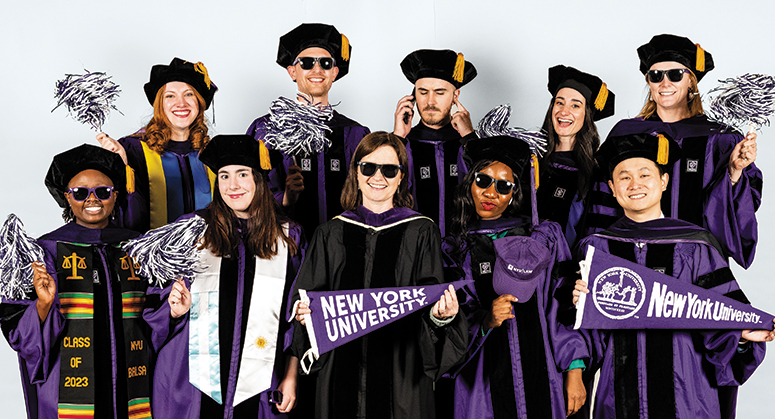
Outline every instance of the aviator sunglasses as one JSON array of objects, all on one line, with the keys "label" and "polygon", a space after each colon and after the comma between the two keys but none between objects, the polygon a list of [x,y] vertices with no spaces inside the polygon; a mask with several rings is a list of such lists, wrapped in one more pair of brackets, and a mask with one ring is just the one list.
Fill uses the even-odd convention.
[{"label": "aviator sunglasses", "polygon": [[475,178],[475,182],[476,186],[482,189],[488,189],[494,182],[496,192],[501,195],[506,195],[513,191],[515,187],[515,183],[508,181],[499,179],[495,179],[488,175],[478,172],[477,171]]},{"label": "aviator sunglasses", "polygon": [[384,177],[390,179],[395,178],[402,168],[402,165],[392,164],[378,164],[367,162],[359,162],[357,163],[360,168],[361,174],[368,177],[373,176],[376,172],[378,168]]},{"label": "aviator sunglasses", "polygon": [[102,201],[109,200],[115,187],[109,186],[99,186],[94,188],[84,187],[77,187],[69,188],[67,191],[74,200],[80,202],[84,201],[93,193],[96,198]]},{"label": "aviator sunglasses", "polygon": [[300,67],[304,70],[310,70],[314,68],[315,63],[318,63],[323,70],[331,70],[336,64],[335,58],[330,57],[297,57],[294,61],[292,65],[300,64]]},{"label": "aviator sunglasses", "polygon": [[648,80],[652,83],[660,83],[664,78],[665,74],[667,74],[668,79],[672,82],[676,83],[681,81],[684,73],[691,73],[690,69],[682,69],[656,70],[649,70],[647,74]]}]

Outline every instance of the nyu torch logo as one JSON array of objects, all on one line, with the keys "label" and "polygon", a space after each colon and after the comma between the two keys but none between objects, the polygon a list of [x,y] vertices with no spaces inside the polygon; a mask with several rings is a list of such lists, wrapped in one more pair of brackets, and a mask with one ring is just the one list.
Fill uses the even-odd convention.
[{"label": "nyu torch logo", "polygon": [[612,267],[599,274],[593,281],[591,292],[595,307],[602,314],[614,320],[622,320],[633,316],[641,307],[645,300],[645,285],[640,276],[632,270],[622,267]]}]

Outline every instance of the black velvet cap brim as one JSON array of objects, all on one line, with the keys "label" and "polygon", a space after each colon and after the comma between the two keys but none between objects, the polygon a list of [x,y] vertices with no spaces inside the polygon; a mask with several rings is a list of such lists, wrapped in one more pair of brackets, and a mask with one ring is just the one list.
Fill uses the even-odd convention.
[{"label": "black velvet cap brim", "polygon": [[471,168],[477,162],[483,160],[494,160],[505,164],[511,168],[513,172],[517,177],[521,177],[525,169],[530,163],[532,153],[530,147],[523,141],[519,139],[507,136],[496,136],[478,139],[472,139],[465,145],[464,158]]},{"label": "black velvet cap brim", "polygon": [[666,171],[677,161],[682,157],[681,148],[675,141],[668,139],[669,144],[668,159],[667,163],[664,165],[657,164],[657,160],[659,147],[659,141],[658,137],[647,134],[632,134],[622,136],[610,137],[604,141],[595,155],[599,167],[604,168],[609,179],[613,171],[618,164],[625,160],[633,158],[645,158],[652,161]]},{"label": "black velvet cap brim", "polygon": [[152,106],[159,90],[168,83],[174,81],[185,82],[197,91],[203,98],[205,102],[205,109],[208,109],[218,88],[215,84],[211,82],[209,88],[206,82],[203,73],[197,72],[194,68],[194,63],[188,62],[178,58],[174,58],[169,65],[154,65],[151,70],[150,78],[149,82],[144,85],[144,91],[149,102]]},{"label": "black velvet cap brim", "polygon": [[49,192],[61,208],[66,208],[68,204],[65,196],[70,180],[80,172],[91,169],[99,171],[111,179],[113,186],[119,193],[119,199],[123,199],[126,191],[126,167],[118,154],[93,145],[84,144],[54,156],[45,179],[45,184]]},{"label": "black velvet cap brim", "polygon": [[260,145],[252,136],[241,134],[243,135],[218,135],[212,138],[202,150],[199,156],[199,160],[217,174],[219,169],[225,166],[232,165],[239,165],[253,168],[258,173],[263,173],[264,171],[261,167]]},{"label": "black velvet cap brim", "polygon": [[[308,48],[316,47],[325,49],[336,61],[336,65],[339,71],[335,81],[340,79],[346,75],[349,71],[349,57],[347,61],[342,56],[342,35],[334,26],[325,24],[315,23],[306,23],[299,26],[281,37],[279,41],[277,58],[276,63],[284,68],[292,65],[293,61],[298,57],[301,52]],[[351,57],[352,45],[348,45],[348,52]]]},{"label": "black velvet cap brim", "polygon": [[418,80],[424,78],[434,78],[444,80],[450,83],[457,89],[461,88],[474,79],[477,75],[476,69],[470,61],[465,61],[462,81],[455,80],[453,76],[458,54],[451,50],[431,50],[426,49],[415,51],[406,56],[400,65],[403,73],[407,79],[413,84]]}]

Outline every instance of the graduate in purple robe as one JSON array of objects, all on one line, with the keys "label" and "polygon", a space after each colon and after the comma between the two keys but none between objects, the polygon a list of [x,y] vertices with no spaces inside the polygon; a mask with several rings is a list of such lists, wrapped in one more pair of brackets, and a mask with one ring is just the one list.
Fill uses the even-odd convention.
[{"label": "graduate in purple robe", "polygon": [[[458,187],[455,202],[456,213],[451,226],[451,234],[444,241],[445,262],[449,275],[474,280],[474,284],[464,287],[465,299],[461,298],[461,308],[468,318],[470,342],[464,364],[455,374],[454,418],[562,418],[577,411],[584,404],[585,392],[581,377],[582,360],[568,358],[562,352],[556,363],[552,348],[565,346],[567,342],[562,334],[579,335],[575,331],[558,328],[554,309],[557,305],[553,294],[563,262],[570,260],[570,252],[558,224],[550,221],[537,222],[537,216],[527,217],[520,215],[520,206],[534,207],[531,202],[536,196],[528,189],[522,190],[520,178],[531,178],[531,151],[527,144],[515,138],[501,136],[468,141],[465,157],[471,168]],[[564,396],[563,371],[568,369],[568,393],[571,399],[566,403]],[[514,287],[505,287],[504,283],[516,283]],[[513,272],[524,273],[521,278]]]},{"label": "graduate in purple robe", "polygon": [[621,209],[610,195],[603,172],[598,169],[594,160],[594,154],[601,143],[595,123],[614,114],[615,95],[599,77],[562,65],[558,65],[549,69],[548,86],[552,99],[544,120],[543,129],[547,134],[547,151],[540,161],[540,179],[538,193],[538,217],[559,223],[570,248],[581,238],[592,232],[603,230],[621,217]]},{"label": "graduate in purple robe", "polygon": [[[629,330],[585,330],[588,346],[575,349],[589,351],[593,366],[600,369],[594,408],[594,418],[721,418],[734,417],[734,402],[727,397],[750,376],[763,359],[765,350],[763,343],[753,343],[773,340],[775,331],[693,330]],[[694,284],[746,303],[747,299],[739,287],[715,238],[707,231],[689,222],[663,216],[660,201],[664,191],[669,190],[669,175],[671,166],[680,159],[681,150],[677,143],[661,135],[635,134],[608,138],[597,153],[598,165],[609,170],[610,186],[626,215],[607,230],[590,236],[580,242],[578,259],[583,259],[589,246],[673,276],[675,280]],[[578,279],[572,296],[575,305],[581,292],[588,293],[587,284]]]},{"label": "graduate in purple robe", "polygon": [[63,217],[69,223],[37,239],[45,254],[45,260],[33,263],[34,291],[22,300],[3,300],[0,306],[2,330],[12,349],[18,352],[28,418],[74,418],[87,417],[110,418],[150,418],[152,352],[149,341],[150,331],[141,317],[148,282],[137,276],[138,265],[118,246],[138,233],[117,227],[111,220],[117,202],[125,198],[125,167],[119,156],[98,147],[85,144],[55,156],[46,177],[46,184],[53,197],[64,210]]},{"label": "graduate in purple robe", "polygon": [[[155,387],[154,418],[285,418],[296,402],[297,359],[289,354],[290,323],[283,320],[289,293],[306,246],[300,227],[281,218],[278,205],[263,179],[270,167],[261,143],[246,135],[220,135],[213,138],[203,150],[199,158],[218,175],[215,186],[218,192],[207,208],[175,222],[161,239],[176,242],[178,237],[189,237],[192,246],[198,246],[191,261],[184,255],[156,255],[165,259],[182,258],[186,266],[201,265],[201,270],[189,278],[178,279],[171,285],[150,290],[149,294],[161,297],[160,305],[145,310],[144,317],[153,329],[153,344],[159,355],[154,377]],[[143,252],[143,248],[156,245],[141,238],[135,243],[130,243],[130,252]],[[191,225],[198,225],[193,241],[188,234]],[[148,260],[149,265],[164,261]],[[151,238],[157,232],[151,231],[146,238]]]},{"label": "graduate in purple robe", "polygon": [[[288,153],[272,150],[273,168],[269,175],[269,184],[275,196],[294,220],[300,224],[308,235],[312,234],[316,227],[342,211],[339,199],[346,177],[347,166],[357,145],[364,136],[370,132],[368,128],[334,110],[333,115],[325,124],[327,129],[318,133],[327,144],[319,151],[308,153]],[[348,74],[352,47],[346,36],[337,31],[333,25],[305,23],[281,37],[278,49],[277,63],[288,71],[299,92],[311,100],[315,106],[329,107],[329,93],[333,83]],[[253,121],[246,133],[258,140],[265,140],[273,128],[268,114]],[[291,109],[286,117],[301,119],[301,115]]]},{"label": "graduate in purple robe", "polygon": [[686,38],[672,35],[657,35],[638,49],[641,71],[646,77],[649,93],[645,104],[637,118],[620,121],[612,130],[609,136],[645,133],[654,135],[662,133],[677,141],[682,149],[682,159],[672,168],[670,187],[662,198],[662,210],[666,216],[683,220],[705,228],[713,234],[722,246],[722,254],[733,259],[745,269],[753,263],[758,233],[758,226],[755,213],[761,202],[762,172],[753,164],[757,156],[756,133],[749,133],[745,138],[731,127],[708,120],[703,111],[697,84],[714,67],[712,55]]},{"label": "graduate in purple robe", "polygon": [[[393,133],[404,139],[409,159],[409,183],[415,202],[415,209],[438,223],[442,236],[446,235],[453,212],[452,198],[456,187],[465,170],[462,160],[463,145],[472,138],[477,138],[468,112],[459,101],[460,89],[474,79],[477,74],[474,65],[464,59],[463,54],[448,50],[432,50],[424,49],[411,52],[401,63],[401,68],[408,81],[413,84],[412,94],[401,98],[397,105]],[[420,116],[420,122],[411,128],[415,102]],[[453,104],[457,107],[456,113],[451,112]]]},{"label": "graduate in purple robe", "polygon": [[[317,291],[429,285],[443,282],[439,228],[428,218],[412,210],[412,198],[408,191],[406,170],[407,155],[399,137],[383,132],[376,132],[365,137],[356,150],[349,167],[348,178],[342,196],[342,204],[346,211],[318,228],[311,242],[295,286],[294,301],[300,300],[298,290]],[[322,355],[312,363],[309,373],[318,382],[313,416],[320,419],[370,418],[375,419],[435,418],[433,390],[433,382],[455,365],[464,353],[467,344],[466,319],[457,315],[458,305],[454,289],[451,285],[439,301]],[[305,366],[311,345],[305,327],[294,327],[293,351]],[[292,314],[301,322],[310,309],[303,301]]]},{"label": "graduate in purple robe", "polygon": [[153,107],[153,116],[146,127],[133,134],[116,141],[104,133],[97,134],[97,139],[103,147],[120,155],[127,166],[130,177],[128,198],[122,208],[122,222],[124,226],[142,233],[174,221],[183,215],[205,207],[211,201],[214,175],[198,158],[199,151],[209,140],[207,124],[203,113],[209,107],[218,88],[210,79],[206,67],[200,62],[194,63],[175,58],[167,65],[154,65],[151,70],[150,79],[144,88],[147,99]]}]

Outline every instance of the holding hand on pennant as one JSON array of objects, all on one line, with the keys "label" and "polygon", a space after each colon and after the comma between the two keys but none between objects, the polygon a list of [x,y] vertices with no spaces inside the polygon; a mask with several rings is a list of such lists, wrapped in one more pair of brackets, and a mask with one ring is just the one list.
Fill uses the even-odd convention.
[{"label": "holding hand on pennant", "polygon": [[448,289],[444,293],[440,298],[438,302],[434,305],[431,314],[439,320],[446,320],[456,315],[459,308],[457,296],[453,285],[449,285]]}]

